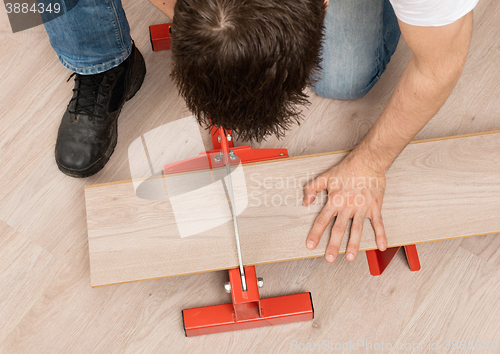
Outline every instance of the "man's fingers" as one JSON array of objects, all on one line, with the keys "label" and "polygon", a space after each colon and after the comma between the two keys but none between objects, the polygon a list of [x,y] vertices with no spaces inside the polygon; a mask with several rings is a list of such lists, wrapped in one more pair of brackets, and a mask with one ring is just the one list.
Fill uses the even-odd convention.
[{"label": "man's fingers", "polygon": [[306,192],[306,195],[304,196],[303,203],[304,206],[307,206],[314,202],[317,193],[315,192]]},{"label": "man's fingers", "polygon": [[329,244],[326,250],[325,259],[329,262],[334,262],[337,257],[341,242],[345,232],[349,218],[349,216],[345,213],[337,215],[337,217],[332,228],[332,230]]},{"label": "man's fingers", "polygon": [[354,216],[353,221],[351,227],[350,235],[348,245],[346,251],[346,256],[345,256],[348,261],[354,261],[356,258],[358,252],[363,229],[364,220],[365,218],[366,210],[361,210]]},{"label": "man's fingers", "polygon": [[377,246],[380,251],[385,251],[387,247],[387,242],[386,235],[382,219],[381,211],[377,209],[372,212],[371,222],[375,232]]},{"label": "man's fingers", "polygon": [[314,249],[317,245],[322,236],[324,231],[328,225],[331,221],[336,212],[333,208],[331,208],[327,205],[325,205],[320,213],[316,219],[310,232],[307,239],[306,244],[309,249]]},{"label": "man's fingers", "polygon": [[304,191],[304,195],[303,204],[306,206],[310,205],[315,200],[317,193],[321,192],[327,188],[327,184],[328,178],[325,176],[321,175],[311,181],[305,186]]}]

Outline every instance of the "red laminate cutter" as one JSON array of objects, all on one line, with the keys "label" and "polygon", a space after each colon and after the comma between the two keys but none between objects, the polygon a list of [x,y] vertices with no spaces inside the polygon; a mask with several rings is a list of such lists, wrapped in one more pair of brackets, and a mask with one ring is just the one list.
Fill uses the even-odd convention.
[{"label": "red laminate cutter", "polygon": [[[240,264],[240,268],[229,269],[229,283],[224,284],[227,291],[232,293],[232,303],[182,310],[185,334],[189,337],[193,336],[281,324],[303,321],[312,320],[314,315],[312,300],[310,292],[262,299],[259,294],[259,288],[264,282],[256,277],[255,266],[242,266],[237,227],[235,220],[235,228]],[[211,126],[213,150],[201,153],[196,157],[164,166],[165,174],[183,172],[206,168],[207,164],[212,168],[227,166],[228,170],[230,164],[254,162],[288,157],[287,149],[253,149],[249,146],[234,147],[231,132],[227,132],[222,128],[218,128]],[[231,193],[231,204],[234,205],[233,197]]]},{"label": "red laminate cutter", "polygon": [[[312,320],[314,315],[312,299],[310,292],[271,298],[261,299],[258,290],[262,284],[262,280],[256,277],[255,266],[245,266],[243,272],[238,268],[228,269],[230,282],[225,284],[226,291],[231,292],[232,296],[232,303],[182,310],[184,329],[187,337],[281,324],[303,321]],[[253,149],[249,146],[234,147],[231,131],[227,132],[222,128],[211,126],[213,150],[200,153],[197,157],[165,165],[165,174],[184,172],[206,168],[207,164],[211,168],[222,167],[226,164],[245,163],[269,160],[288,157],[287,149]],[[366,252],[371,275],[380,275],[401,247],[392,247],[383,252],[372,250]],[[415,245],[404,246],[411,271],[420,270],[419,259]],[[242,279],[246,282],[246,291],[243,290]],[[239,159],[232,159],[235,154]]]}]

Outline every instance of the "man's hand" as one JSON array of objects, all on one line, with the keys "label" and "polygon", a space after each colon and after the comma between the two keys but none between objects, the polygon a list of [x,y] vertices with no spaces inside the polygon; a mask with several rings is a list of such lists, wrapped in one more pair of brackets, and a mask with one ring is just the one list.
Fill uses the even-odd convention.
[{"label": "man's hand", "polygon": [[304,204],[308,205],[314,200],[316,193],[326,189],[328,193],[328,201],[318,216],[307,239],[307,247],[315,248],[323,232],[335,216],[337,217],[333,226],[329,245],[326,251],[326,261],[334,262],[349,219],[353,219],[349,241],[346,252],[346,259],[350,261],[355,259],[359,247],[364,219],[370,217],[376,236],[377,245],[380,250],[385,250],[387,243],[381,216],[382,201],[385,188],[385,173],[399,154],[421,129],[437,112],[447,99],[460,76],[466,60],[472,29],[472,12],[451,24],[439,27],[418,27],[399,22],[402,33],[413,54],[389,102],[379,118],[368,133],[349,155],[338,165],[321,175],[306,186]]},{"label": "man's hand", "polygon": [[365,218],[369,218],[375,231],[377,246],[382,252],[387,248],[387,242],[381,215],[381,211],[385,187],[385,175],[372,170],[365,166],[360,165],[350,155],[341,162],[316,178],[305,187],[304,205],[310,205],[315,199],[317,193],[327,189],[329,199],[316,219],[307,239],[307,248],[314,249],[317,245],[323,233],[334,217],[336,218],[332,228],[329,244],[326,250],[325,258],[329,262],[334,262],[338,254],[341,242],[347,227],[349,219],[353,219],[348,245],[346,251],[346,260],[351,261],[355,260],[359,247]]}]

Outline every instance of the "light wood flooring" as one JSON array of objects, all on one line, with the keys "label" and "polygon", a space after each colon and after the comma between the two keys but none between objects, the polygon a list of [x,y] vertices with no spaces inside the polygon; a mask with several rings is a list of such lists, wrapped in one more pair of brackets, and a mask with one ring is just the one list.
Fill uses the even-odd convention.
[{"label": "light wood flooring", "polygon": [[[400,253],[381,277],[370,277],[365,257],[361,254],[353,264],[339,258],[332,266],[320,258],[256,266],[265,283],[260,295],[267,297],[306,291],[312,292],[315,311],[314,321],[185,339],[182,329],[181,309],[229,302],[231,297],[222,290],[228,272],[215,272],[96,288],[91,289],[84,194],[84,186],[130,179],[127,152],[128,146],[139,136],[158,126],[190,115],[169,79],[170,55],[168,51],[154,53],[150,50],[148,25],[167,22],[166,17],[145,0],[126,0],[124,4],[136,44],[144,55],[148,71],[144,85],[135,98],[126,104],[120,117],[118,146],[106,168],[95,176],[82,180],[70,178],[59,172],[54,161],[54,145],[60,119],[71,96],[73,81],[65,82],[71,73],[59,64],[42,26],[12,35],[4,10],[0,11],[0,251],[0,353],[275,353],[298,352],[298,344],[315,343],[331,346],[353,343],[360,345],[357,351],[347,348],[344,352],[390,352],[380,349],[380,344],[407,347],[416,342],[415,349],[402,351],[420,353],[448,353],[445,340],[474,341],[477,350],[467,349],[459,352],[496,352],[490,349],[478,351],[479,341],[500,341],[500,236],[492,235],[418,245],[422,271],[411,273]],[[470,54],[463,75],[446,104],[431,122],[417,135],[416,140],[500,129],[500,3],[496,0],[480,0],[474,14],[475,22]],[[385,105],[410,55],[403,39],[385,74],[366,97],[352,102],[321,99],[311,93],[312,105],[304,110],[305,118],[301,125],[293,126],[283,140],[270,139],[253,147],[287,147],[291,156],[350,149],[363,137]],[[426,346],[437,341],[440,349],[431,351]],[[203,131],[207,149],[209,140],[208,133]]]}]

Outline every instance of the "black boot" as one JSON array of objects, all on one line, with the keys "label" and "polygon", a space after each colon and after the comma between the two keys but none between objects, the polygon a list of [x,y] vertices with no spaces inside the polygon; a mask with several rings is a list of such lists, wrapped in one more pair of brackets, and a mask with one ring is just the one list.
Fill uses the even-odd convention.
[{"label": "black boot", "polygon": [[62,172],[70,176],[79,178],[91,176],[101,170],[105,165],[113,152],[117,142],[117,120],[124,102],[132,98],[142,85],[146,71],[145,63],[141,54],[134,45],[130,56],[120,65],[100,74],[88,75],[72,74],[70,78],[75,76],[75,87],[73,91],[73,96],[69,103],[60,125],[55,150],[55,156],[57,165]]}]

